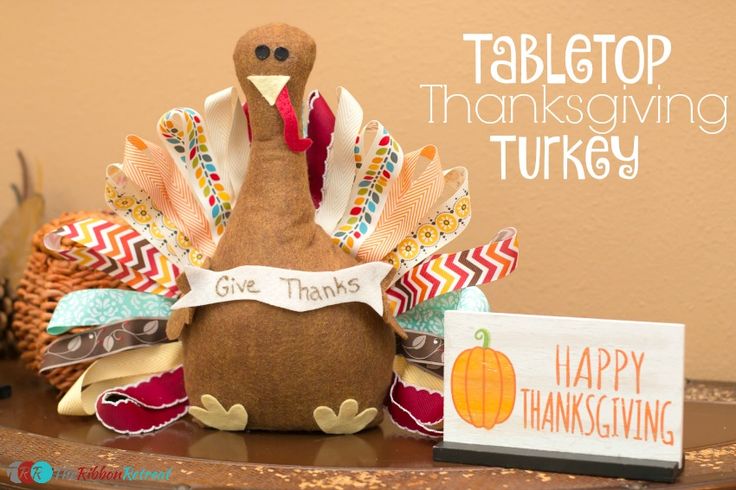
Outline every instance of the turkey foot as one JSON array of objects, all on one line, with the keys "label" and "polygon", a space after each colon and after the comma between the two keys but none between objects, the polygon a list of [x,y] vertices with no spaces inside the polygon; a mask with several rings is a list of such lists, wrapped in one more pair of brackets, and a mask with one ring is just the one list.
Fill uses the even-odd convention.
[{"label": "turkey foot", "polygon": [[201,396],[201,402],[204,407],[192,406],[189,409],[189,414],[206,426],[220,430],[233,431],[240,431],[245,429],[248,421],[248,415],[243,405],[239,404],[233,405],[226,411],[220,402],[212,395],[206,394]]},{"label": "turkey foot", "polygon": [[358,402],[353,399],[347,399],[341,403],[337,416],[330,407],[324,406],[317,407],[313,412],[313,416],[317,424],[322,431],[328,434],[353,434],[359,432],[364,428],[376,417],[378,410],[373,407],[367,408],[358,414]]}]

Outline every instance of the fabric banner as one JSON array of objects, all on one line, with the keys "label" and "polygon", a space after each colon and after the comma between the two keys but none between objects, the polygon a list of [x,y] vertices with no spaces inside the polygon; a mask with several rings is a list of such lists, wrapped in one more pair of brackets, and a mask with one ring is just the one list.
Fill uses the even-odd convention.
[{"label": "fabric banner", "polygon": [[370,305],[379,315],[383,315],[383,293],[381,282],[392,269],[391,265],[380,262],[373,262],[335,271],[310,272],[284,269],[262,266],[243,266],[223,271],[214,271],[190,267],[184,269],[191,291],[180,298],[171,308],[176,309],[237,300],[252,300],[295,311],[302,312],[342,303],[361,302]]}]

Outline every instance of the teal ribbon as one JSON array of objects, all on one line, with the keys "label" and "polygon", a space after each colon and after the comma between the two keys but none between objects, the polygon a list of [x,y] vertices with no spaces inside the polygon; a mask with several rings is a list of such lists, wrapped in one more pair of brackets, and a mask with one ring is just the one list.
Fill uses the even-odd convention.
[{"label": "teal ribbon", "polygon": [[174,300],[159,295],[118,289],[87,289],[72,292],[62,297],[57,306],[47,327],[47,332],[52,335],[60,335],[75,327],[86,326],[96,326],[138,317],[165,318],[170,317],[170,308]]},{"label": "teal ribbon", "polygon": [[405,330],[428,333],[439,336],[444,338],[444,312],[450,310],[485,312],[490,311],[489,303],[481,290],[476,287],[469,287],[464,289],[450,292],[430,299],[420,303],[410,310],[396,317],[397,321]]}]

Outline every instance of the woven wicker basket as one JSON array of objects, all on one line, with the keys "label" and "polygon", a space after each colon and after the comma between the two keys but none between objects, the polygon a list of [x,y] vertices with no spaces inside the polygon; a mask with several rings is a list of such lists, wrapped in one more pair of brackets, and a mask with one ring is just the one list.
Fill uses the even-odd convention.
[{"label": "woven wicker basket", "polygon": [[[123,223],[112,212],[91,212],[65,213],[40,228],[32,238],[32,251],[22,279],[19,283],[14,308],[13,330],[17,338],[17,345],[22,359],[29,368],[37,372],[40,367],[42,356],[47,346],[57,338],[46,333],[46,327],[59,300],[67,293],[78,290],[96,288],[110,288],[129,289],[124,284],[103,272],[82,268],[54,254],[44,247],[43,239],[46,234],[62,226],[84,218],[102,218],[114,222]],[[54,386],[63,392],[69,389],[91,362],[87,362],[53,369],[42,374]],[[66,238],[62,240],[62,246],[69,247],[73,245]],[[71,331],[78,332],[80,328]]]}]

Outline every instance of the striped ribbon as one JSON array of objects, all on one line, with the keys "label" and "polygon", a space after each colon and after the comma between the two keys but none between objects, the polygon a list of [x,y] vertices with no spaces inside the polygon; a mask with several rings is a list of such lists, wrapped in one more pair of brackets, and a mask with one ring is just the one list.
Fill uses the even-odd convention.
[{"label": "striped ribbon", "polygon": [[195,248],[208,257],[213,255],[216,247],[208,219],[184,176],[167,152],[158,146],[131,134],[126,139],[123,167],[124,174],[150,196],[153,202],[175,226],[190,238]]},{"label": "striped ribbon", "polygon": [[223,233],[231,212],[230,184],[224,177],[210,153],[208,145],[208,139],[201,116],[191,108],[176,108],[165,113],[159,120],[158,129],[160,136],[171,156],[184,173],[201,204],[206,211],[212,233],[212,239],[216,242]]},{"label": "striped ribbon", "polygon": [[[398,243],[418,225],[426,217],[437,200],[441,196],[444,186],[442,167],[437,149],[434,145],[429,145],[409,153],[405,157],[403,166],[391,189],[385,206],[375,230],[365,241],[359,250],[357,256],[365,261],[374,261],[381,260]],[[414,176],[416,167],[422,157],[429,159],[429,163],[419,177],[414,182]]]},{"label": "striped ribbon", "polygon": [[335,127],[331,144],[327,150],[327,154],[321,203],[315,215],[315,220],[328,234],[332,234],[343,216],[349,201],[355,176],[354,150],[356,137],[359,134],[363,118],[363,110],[355,98],[344,88],[340,87],[338,91],[338,104],[335,116]]},{"label": "striped ribbon", "polygon": [[[179,292],[174,280],[179,274],[179,269],[147,240],[131,227],[114,223],[101,219],[87,218],[62,227],[46,236],[45,241],[46,247],[71,261],[77,262],[82,266],[103,271],[127,284],[134,289],[170,297],[176,296]],[[62,249],[61,240],[65,236],[80,246],[67,249]]]},{"label": "striped ribbon", "polygon": [[460,252],[444,254],[432,257],[403,276],[386,292],[392,312],[396,316],[431,298],[454,290],[483,284],[498,280],[513,272],[518,262],[518,244],[517,233],[514,228],[507,228],[500,231],[492,241],[482,246]]},{"label": "striped ribbon", "polygon": [[469,223],[471,216],[470,197],[468,189],[468,173],[464,167],[456,167],[444,172],[444,187],[445,193],[454,192],[450,198],[440,202],[426,218],[409,234],[399,241],[395,248],[382,259],[393,265],[398,271],[394,278],[394,283],[411,269],[420,264],[427,258],[449,243],[462,233]]},{"label": "striped ribbon", "polygon": [[222,170],[229,185],[233,207],[244,181],[247,169],[250,151],[250,143],[246,136],[248,131],[246,117],[237,92],[232,86],[210,95],[205,99],[204,106],[205,121],[207,125],[207,132],[210,138],[210,149],[215,161]]},{"label": "striped ribbon", "polygon": [[[402,149],[396,141],[378,121],[372,121],[365,126],[355,143],[354,150],[355,163],[358,170],[353,186],[350,205],[332,235],[333,241],[347,253],[356,255],[361,245],[376,228],[385,205],[396,175],[400,174],[404,161]],[[375,134],[365,154],[363,150],[366,142],[366,135],[369,130],[375,130]]]},{"label": "striped ribbon", "polygon": [[193,247],[190,241],[155,205],[150,197],[126,177],[120,164],[112,164],[107,167],[105,195],[108,206],[172,262],[179,267],[188,265],[195,266],[201,266],[204,261],[204,256]]}]

